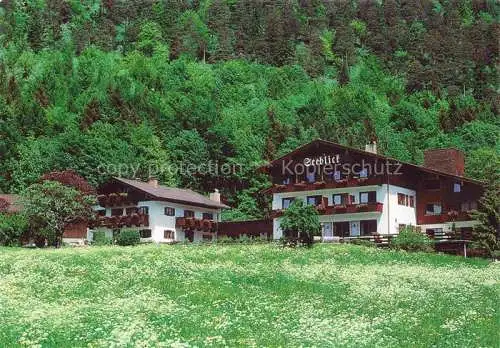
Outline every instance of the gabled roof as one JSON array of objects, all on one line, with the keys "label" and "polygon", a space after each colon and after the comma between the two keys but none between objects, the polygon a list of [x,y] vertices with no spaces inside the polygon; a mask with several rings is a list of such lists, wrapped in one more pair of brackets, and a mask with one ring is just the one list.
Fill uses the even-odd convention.
[{"label": "gabled roof", "polygon": [[212,200],[205,196],[189,189],[184,189],[169,187],[161,185],[155,186],[145,182],[134,180],[117,177],[112,178],[121,183],[153,196],[156,200],[168,201],[182,204],[219,209],[226,209],[230,207],[222,203]]},{"label": "gabled roof", "polygon": [[484,185],[484,182],[475,179],[469,178],[463,176],[455,175],[445,172],[410,163],[401,161],[396,159],[381,155],[345,146],[340,144],[325,140],[321,139],[317,139],[301,146],[279,158],[270,162],[267,164],[261,167],[261,169],[269,168],[274,166],[274,165],[287,158],[303,151],[309,147],[316,144],[320,145],[333,146],[356,153],[370,157],[380,159],[386,161],[390,161],[393,163],[400,163],[407,166],[411,167],[419,171],[449,177],[468,182],[478,185]]},{"label": "gabled roof", "polygon": [[22,206],[20,203],[20,196],[15,194],[0,194],[0,200],[4,200],[5,201],[9,204],[7,210],[8,213],[14,213],[19,212],[22,210]]}]

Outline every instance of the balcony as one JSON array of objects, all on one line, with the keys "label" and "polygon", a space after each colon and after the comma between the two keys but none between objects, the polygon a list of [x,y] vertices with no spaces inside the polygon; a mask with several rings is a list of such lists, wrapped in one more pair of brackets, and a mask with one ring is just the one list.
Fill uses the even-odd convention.
[{"label": "balcony", "polygon": [[424,215],[419,217],[417,223],[421,225],[428,224],[436,224],[452,222],[459,221],[469,221],[474,219],[471,216],[471,212],[462,212],[451,210],[446,213],[439,214],[435,215]]},{"label": "balcony", "polygon": [[131,205],[135,205],[136,202],[132,202],[132,201],[128,195],[128,193],[111,193],[109,194],[102,194],[97,196],[98,203],[102,207],[124,206]]},{"label": "balcony", "polygon": [[383,179],[380,177],[373,176],[366,178],[360,178],[356,177],[346,178],[339,180],[326,180],[328,181],[319,180],[314,182],[310,182],[302,181],[293,183],[285,184],[275,184],[271,187],[266,190],[267,193],[293,192],[300,191],[307,191],[323,189],[354,187],[374,185],[379,185],[383,184]]},{"label": "balcony", "polygon": [[[383,203],[375,202],[370,203],[350,204],[342,205],[338,205],[330,206],[332,205],[319,204],[316,208],[319,214],[322,215],[347,214],[370,212],[382,213],[383,209]],[[279,209],[277,210],[273,210],[271,217],[275,218],[283,215],[284,210]]]},{"label": "balcony", "polygon": [[202,219],[190,218],[180,217],[176,217],[176,227],[178,227],[187,230],[197,230],[207,232],[215,232],[217,229],[217,222],[212,220]]},{"label": "balcony", "polygon": [[135,213],[130,215],[112,216],[97,216],[96,220],[89,224],[91,228],[101,227],[114,228],[131,227],[135,226],[138,227],[145,226],[149,226],[149,215],[147,214]]}]

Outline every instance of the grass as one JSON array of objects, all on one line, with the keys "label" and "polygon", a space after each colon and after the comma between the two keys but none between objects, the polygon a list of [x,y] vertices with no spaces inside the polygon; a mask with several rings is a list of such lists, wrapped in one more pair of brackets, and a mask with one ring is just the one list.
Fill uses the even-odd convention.
[{"label": "grass", "polygon": [[312,249],[283,249],[270,245],[214,246],[168,246],[144,245],[137,247],[103,247],[51,250],[0,249],[0,347],[25,346],[105,347],[114,346],[270,346],[431,347],[498,347],[500,327],[499,305],[500,295],[500,265],[483,260],[422,253],[410,254],[351,245],[317,245]]}]

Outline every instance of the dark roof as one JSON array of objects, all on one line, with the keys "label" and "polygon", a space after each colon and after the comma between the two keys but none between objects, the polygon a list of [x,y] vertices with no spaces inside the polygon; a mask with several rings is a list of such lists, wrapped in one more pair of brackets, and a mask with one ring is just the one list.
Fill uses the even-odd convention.
[{"label": "dark roof", "polygon": [[262,169],[272,167],[276,163],[288,157],[300,152],[306,148],[312,145],[317,143],[325,145],[334,146],[360,154],[377,158],[403,164],[424,172],[439,175],[450,177],[468,182],[479,185],[485,185],[482,181],[462,176],[455,175],[445,172],[406,162],[401,161],[396,159],[366,151],[349,147],[333,142],[320,139],[317,139],[301,146],[281,157],[272,161],[265,165],[260,168]]},{"label": "dark roof", "polygon": [[220,209],[226,209],[230,207],[222,203],[212,200],[205,196],[189,189],[183,189],[165,186],[161,185],[155,186],[145,182],[134,180],[117,177],[114,177],[115,180],[129,186],[136,188],[136,189],[148,194],[159,200],[171,201],[172,202],[190,205]]},{"label": "dark roof", "polygon": [[14,194],[0,194],[0,200],[4,200],[5,201],[9,204],[7,210],[8,213],[14,213],[19,212],[22,210],[22,206],[20,203],[21,196]]}]

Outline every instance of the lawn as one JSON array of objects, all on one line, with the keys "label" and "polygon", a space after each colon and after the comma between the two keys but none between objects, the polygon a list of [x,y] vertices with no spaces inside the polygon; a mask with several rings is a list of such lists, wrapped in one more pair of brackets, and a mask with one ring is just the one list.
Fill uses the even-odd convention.
[{"label": "lawn", "polygon": [[497,347],[500,340],[500,264],[483,260],[431,254],[410,254],[351,245],[317,245],[312,249],[284,249],[271,245],[209,246],[167,246],[145,245],[137,247],[102,247],[49,250],[0,249],[0,347],[41,345],[70,347],[149,346],[284,346],[421,347]]}]

